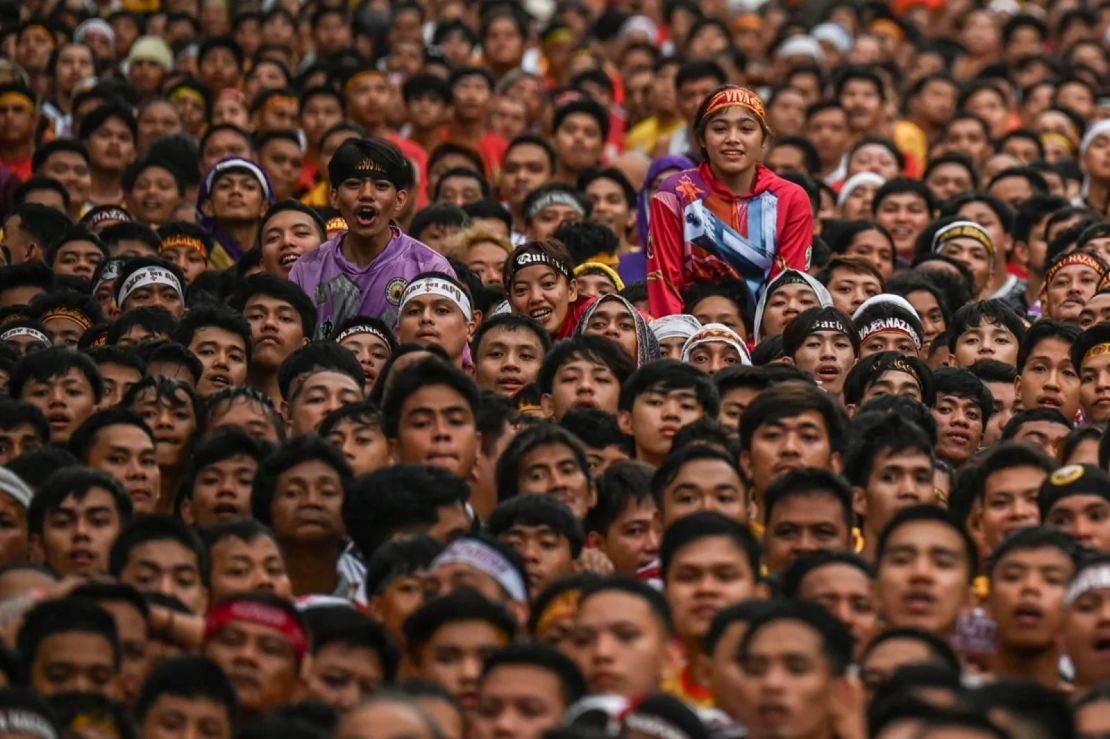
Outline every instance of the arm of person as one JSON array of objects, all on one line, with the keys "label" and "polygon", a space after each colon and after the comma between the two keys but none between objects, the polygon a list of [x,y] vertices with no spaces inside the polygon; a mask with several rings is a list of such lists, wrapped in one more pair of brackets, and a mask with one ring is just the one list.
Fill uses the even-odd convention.
[{"label": "arm of person", "polygon": [[681,292],[685,285],[685,246],[683,233],[682,212],[677,198],[672,193],[658,192],[651,198],[650,209],[649,243],[647,250],[647,285],[650,311],[653,318],[681,313],[683,309]]},{"label": "arm of person", "polygon": [[779,226],[777,252],[770,279],[787,267],[804,272],[809,272],[814,234],[814,222],[810,202],[801,187],[789,182],[789,187],[785,188],[779,199]]}]

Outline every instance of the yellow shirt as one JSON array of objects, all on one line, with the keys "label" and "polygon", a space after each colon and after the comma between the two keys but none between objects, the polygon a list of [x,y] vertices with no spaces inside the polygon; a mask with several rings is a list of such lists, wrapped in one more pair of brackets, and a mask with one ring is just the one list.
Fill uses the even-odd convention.
[{"label": "yellow shirt", "polygon": [[625,137],[625,151],[639,151],[654,158],[657,154],[656,150],[660,143],[665,139],[669,140],[684,124],[683,119],[678,119],[664,127],[660,126],[659,119],[655,116],[651,116],[634,126]]}]

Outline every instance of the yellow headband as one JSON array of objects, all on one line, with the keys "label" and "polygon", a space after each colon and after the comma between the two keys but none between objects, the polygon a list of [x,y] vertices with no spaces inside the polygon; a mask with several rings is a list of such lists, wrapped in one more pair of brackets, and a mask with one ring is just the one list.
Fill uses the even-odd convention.
[{"label": "yellow headband", "polygon": [[203,95],[198,91],[189,87],[180,87],[173,91],[169,96],[170,102],[180,98],[189,99],[197,102],[207,109],[207,101]]},{"label": "yellow headband", "polygon": [[582,594],[581,589],[571,589],[555,597],[537,620],[536,634],[542,634],[556,622],[565,618],[572,617],[577,613]]},{"label": "yellow headband", "polygon": [[1110,342],[1103,342],[1094,346],[1085,353],[1081,361],[1081,365],[1086,363],[1090,359],[1099,356],[1110,354]]},{"label": "yellow headband", "polygon": [[30,96],[23,92],[13,90],[0,94],[0,106],[17,105],[22,105],[32,112],[36,109],[35,101]]},{"label": "yellow headband", "polygon": [[160,252],[164,252],[170,249],[182,247],[195,250],[199,252],[207,258],[208,254],[208,249],[201,239],[183,234],[175,234],[164,239],[160,248]]},{"label": "yellow headband", "polygon": [[762,127],[766,128],[766,111],[762,99],[755,93],[745,88],[737,87],[728,87],[711,98],[702,117],[702,121],[719,111],[729,107],[742,107],[751,111],[759,121]]},{"label": "yellow headband", "polygon": [[385,75],[381,71],[372,69],[368,70],[364,70],[356,73],[348,79],[344,86],[344,92],[348,91],[350,87],[363,77],[370,76],[376,76],[385,79]]},{"label": "yellow headband", "polygon": [[574,273],[576,277],[592,272],[598,272],[602,273],[612,281],[618,291],[624,290],[624,284],[618,273],[609,265],[599,262],[591,261],[582,264],[575,268]]}]

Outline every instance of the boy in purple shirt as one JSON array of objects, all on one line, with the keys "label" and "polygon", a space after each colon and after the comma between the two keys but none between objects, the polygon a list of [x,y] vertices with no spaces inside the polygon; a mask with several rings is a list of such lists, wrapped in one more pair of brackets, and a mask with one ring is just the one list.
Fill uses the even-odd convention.
[{"label": "boy in purple shirt", "polygon": [[331,203],[346,221],[349,230],[301,257],[291,271],[289,279],[301,287],[314,303],[318,312],[316,339],[329,339],[333,328],[352,316],[361,315],[379,318],[390,326],[395,325],[401,296],[409,280],[422,272],[435,271],[455,274],[447,260],[429,247],[405,234],[390,222],[404,207],[414,180],[411,165],[397,147],[381,138],[349,139],[338,148],[329,165]]}]

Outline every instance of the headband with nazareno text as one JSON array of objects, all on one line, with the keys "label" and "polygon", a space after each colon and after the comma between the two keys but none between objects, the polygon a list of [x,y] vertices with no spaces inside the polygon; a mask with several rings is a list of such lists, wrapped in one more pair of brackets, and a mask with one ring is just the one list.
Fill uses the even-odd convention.
[{"label": "headband with nazareno text", "polygon": [[0,733],[4,736],[23,735],[40,739],[58,739],[58,735],[48,719],[41,714],[34,711],[22,708],[8,708],[0,711]]},{"label": "headband with nazareno text", "polygon": [[755,93],[745,88],[739,87],[730,87],[716,93],[707,104],[703,118],[707,118],[723,109],[730,107],[742,107],[752,111],[763,127],[766,127],[766,111],[762,99]]},{"label": "headband with nazareno text", "polygon": [[1075,251],[1067,254],[1051,265],[1046,274],[1044,282],[1046,286],[1050,284],[1053,278],[1059,271],[1068,266],[1079,265],[1088,267],[1096,272],[1100,278],[1103,277],[1106,271],[1106,265],[1097,257],[1091,254],[1080,251]]},{"label": "headband with nazareno text", "polygon": [[569,281],[573,279],[572,273],[564,263],[552,258],[542,251],[534,249],[524,249],[516,252],[511,258],[511,265],[510,278],[523,269],[535,266],[546,266],[561,274]]},{"label": "headband with nazareno text", "polygon": [[410,301],[418,297],[429,296],[441,297],[450,301],[458,307],[468,322],[473,319],[473,309],[468,295],[457,286],[447,280],[434,277],[426,277],[412,281],[405,289],[400,300],[399,315],[404,315],[405,307]]},{"label": "headband with nazareno text", "polygon": [[288,613],[281,609],[267,604],[249,600],[232,600],[217,605],[209,614],[205,622],[204,640],[206,641],[214,634],[234,622],[245,622],[273,629],[281,633],[294,649],[298,662],[302,661],[307,652],[309,643],[308,634],[302,625]]},{"label": "headband with nazareno text", "polygon": [[510,561],[494,548],[477,539],[467,538],[460,538],[455,540],[439,555],[433,561],[429,569],[433,569],[444,564],[465,564],[475,568],[496,580],[514,601],[527,602],[527,591],[524,580]]},{"label": "headband with nazareno text", "polygon": [[166,268],[151,265],[143,267],[132,273],[122,285],[117,286],[117,304],[122,307],[129,296],[137,290],[146,287],[156,285],[164,285],[172,287],[184,298],[184,291],[177,277]]},{"label": "headband with nazareno text", "polygon": [[916,331],[907,320],[892,316],[890,317],[876,319],[859,330],[860,341],[862,342],[874,334],[890,332],[905,334],[913,341],[916,348],[920,350],[922,343]]},{"label": "headband with nazareno text", "polygon": [[175,248],[184,248],[197,251],[207,259],[208,253],[208,249],[204,242],[200,238],[183,234],[175,234],[166,237],[163,241],[160,248],[160,253]]},{"label": "headband with nazareno text", "polygon": [[993,259],[995,248],[989,233],[980,225],[971,221],[961,220],[949,224],[941,228],[934,234],[932,247],[934,253],[938,252],[944,244],[959,238],[969,238],[981,244]]},{"label": "headband with nazareno text", "polygon": [[21,337],[30,337],[41,343],[46,347],[52,347],[52,340],[45,334],[37,329],[27,326],[16,326],[0,333],[0,341],[8,341],[14,338]]}]

